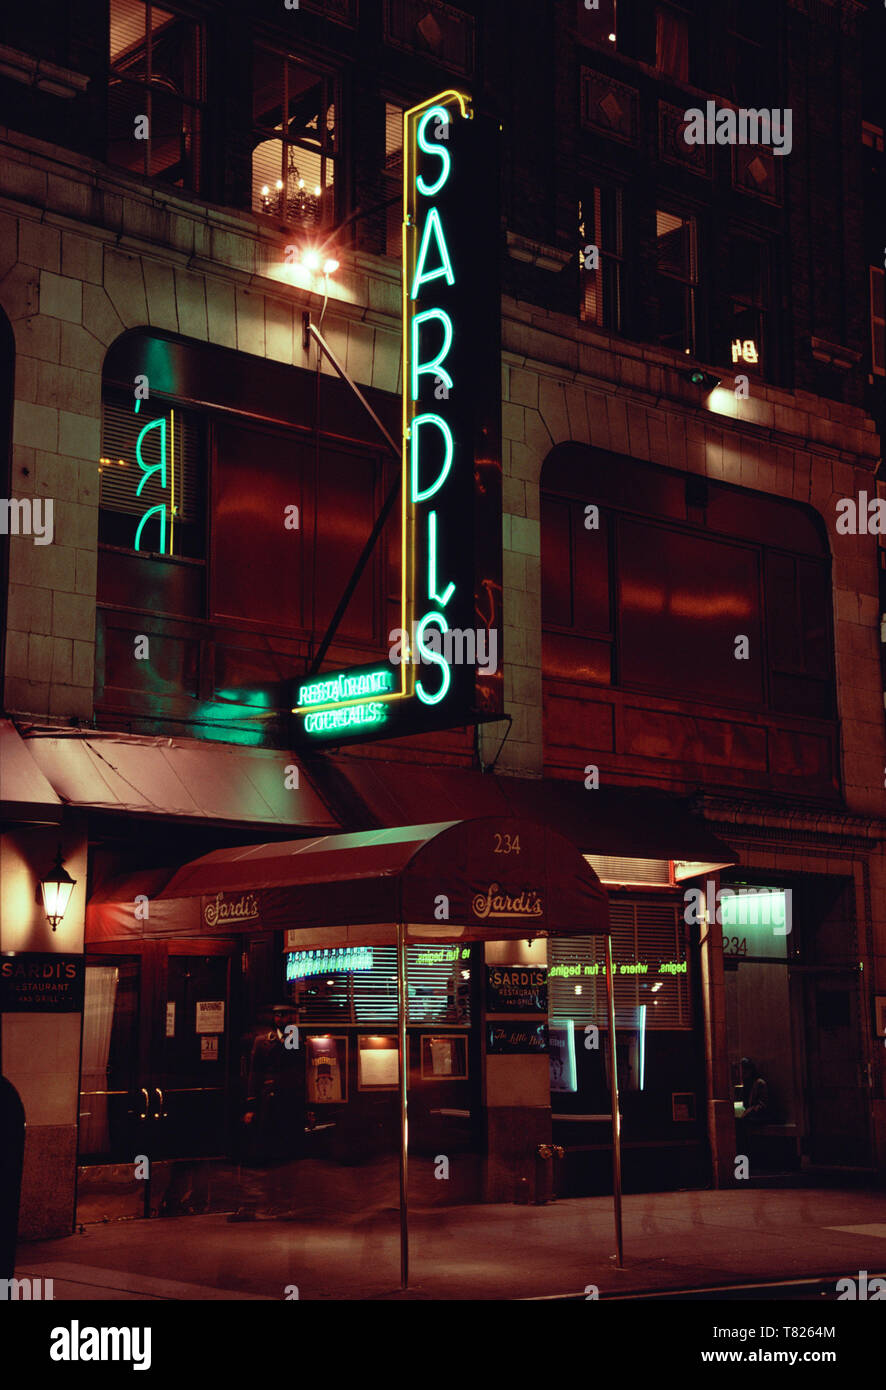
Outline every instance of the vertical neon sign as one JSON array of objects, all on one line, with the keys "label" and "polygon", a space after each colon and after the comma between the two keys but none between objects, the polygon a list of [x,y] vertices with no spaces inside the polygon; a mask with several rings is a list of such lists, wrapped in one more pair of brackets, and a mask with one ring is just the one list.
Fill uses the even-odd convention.
[{"label": "vertical neon sign", "polygon": [[[436,643],[428,644],[429,628],[445,635],[451,624],[446,611],[458,588],[442,558],[444,518],[451,521],[452,507],[447,505],[453,469],[460,470],[470,458],[467,441],[454,433],[451,400],[472,386],[455,375],[453,348],[455,333],[450,309],[462,299],[461,266],[454,262],[447,233],[446,192],[454,171],[449,137],[454,122],[473,118],[469,98],[455,91],[447,91],[404,113],[403,306],[403,542],[402,595],[403,628],[415,645],[404,668],[410,689],[424,705],[436,705],[445,699],[452,682],[452,669]],[[416,660],[438,668],[436,673],[416,679]]]},{"label": "vertical neon sign", "polygon": [[501,665],[483,668],[474,657],[474,636],[484,630],[501,636],[501,508],[500,225],[497,194],[498,126],[475,111],[468,95],[448,89],[403,113],[402,315],[401,571],[399,628],[391,635],[384,683],[379,664],[317,676],[296,684],[294,704],[301,735],[338,742],[396,736],[497,718],[503,705]]}]

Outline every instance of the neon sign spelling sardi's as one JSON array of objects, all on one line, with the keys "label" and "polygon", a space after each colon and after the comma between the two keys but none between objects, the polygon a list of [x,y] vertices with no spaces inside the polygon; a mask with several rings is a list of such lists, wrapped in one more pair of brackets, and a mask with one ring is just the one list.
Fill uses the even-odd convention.
[{"label": "neon sign spelling sardi's", "polygon": [[315,676],[298,683],[295,713],[308,740],[336,741],[393,736],[499,716],[502,708],[501,670],[453,661],[447,632],[501,629],[500,299],[498,286],[499,230],[495,195],[497,128],[476,116],[469,96],[448,90],[405,112],[402,266],[402,431],[400,636],[397,653],[365,667]]}]

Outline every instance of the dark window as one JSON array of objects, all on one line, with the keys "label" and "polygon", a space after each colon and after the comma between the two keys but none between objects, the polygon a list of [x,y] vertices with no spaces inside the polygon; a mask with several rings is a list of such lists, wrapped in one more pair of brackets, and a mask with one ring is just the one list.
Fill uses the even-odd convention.
[{"label": "dark window", "polygon": [[768,310],[771,300],[769,249],[763,241],[735,233],[727,238],[723,277],[726,291],[721,330],[721,340],[717,345],[716,360],[742,373],[765,375],[767,366]]},{"label": "dark window", "polygon": [[579,205],[580,319],[613,332],[620,331],[622,324],[622,279],[623,273],[622,190],[594,184],[588,187]]},{"label": "dark window", "polygon": [[267,213],[292,225],[309,229],[333,220],[338,123],[335,79],[293,58],[259,45],[255,47],[253,63],[253,103],[252,210]]},{"label": "dark window", "polygon": [[192,19],[140,0],[110,0],[108,107],[108,160],[121,167],[198,193],[200,187],[202,108],[204,93],[204,39],[202,27]]},{"label": "dark window", "polygon": [[403,167],[403,107],[386,101],[385,106],[385,171],[383,200],[392,199],[385,211],[385,238],[386,254],[399,260],[402,254],[402,197],[398,196],[402,190]]},{"label": "dark window", "polygon": [[[377,509],[376,490],[379,462],[375,456],[349,452],[323,441],[319,465],[313,441],[287,433],[221,420],[216,429],[217,446],[212,530],[213,578],[212,615],[289,631],[324,633],[366,539]],[[339,628],[340,637],[371,641],[378,633],[378,558],[366,568]]]},{"label": "dark window", "polygon": [[778,57],[779,35],[770,0],[729,0],[729,20],[721,70],[726,73],[724,94],[739,106],[771,108],[779,107]]},{"label": "dark window", "polygon": [[660,72],[683,82],[689,82],[689,21],[686,15],[667,5],[657,5],[656,10],[656,65]]},{"label": "dark window", "polygon": [[826,719],[834,713],[830,567],[822,539],[808,512],[794,504],[608,455],[589,468],[586,452],[552,459],[547,472],[558,491],[542,490],[541,533],[543,664],[547,678],[643,689],[651,693]]},{"label": "dark window", "polygon": [[658,307],[657,342],[693,355],[696,349],[696,302],[698,279],[697,232],[696,217],[658,208],[656,212],[656,282]]}]

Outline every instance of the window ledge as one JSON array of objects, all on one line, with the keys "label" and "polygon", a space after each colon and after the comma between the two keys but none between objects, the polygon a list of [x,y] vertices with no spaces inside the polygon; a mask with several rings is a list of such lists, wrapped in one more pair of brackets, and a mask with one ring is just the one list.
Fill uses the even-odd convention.
[{"label": "window ledge", "polygon": [[69,99],[85,91],[90,79],[83,74],[34,57],[5,45],[0,45],[0,75],[28,86],[33,86],[49,94]]},{"label": "window ledge", "polygon": [[861,352],[813,336],[810,340],[812,356],[818,361],[843,370],[848,370],[856,366],[861,359]]},{"label": "window ledge", "polygon": [[507,230],[507,246],[509,257],[523,263],[535,265],[540,269],[559,273],[572,260],[574,253],[533,241]]}]

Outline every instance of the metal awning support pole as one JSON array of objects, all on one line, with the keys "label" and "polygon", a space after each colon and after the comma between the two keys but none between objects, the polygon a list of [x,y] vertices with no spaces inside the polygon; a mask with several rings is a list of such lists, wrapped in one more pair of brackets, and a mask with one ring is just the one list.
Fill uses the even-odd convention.
[{"label": "metal awning support pole", "polygon": [[[307,673],[312,676],[318,672],[377,541],[399,495],[402,475],[398,472],[379,513],[314,658]],[[401,449],[369,404],[362,392],[332,352],[322,335],[311,321],[309,311],[303,311],[303,343],[306,350],[312,337],[329,360],[338,374],[351,389],[380,431],[397,459],[401,458]]]},{"label": "metal awning support pole", "polygon": [[611,936],[606,936],[606,969],[610,1048],[610,1084],[612,1112],[613,1158],[613,1186],[615,1227],[618,1269],[623,1267],[622,1195],[620,1121],[617,1074],[614,987]]},{"label": "metal awning support pole", "polygon": [[399,1170],[400,1194],[400,1260],[401,1290],[407,1290],[409,1275],[408,1199],[408,1139],[407,1096],[408,1082],[407,1019],[408,1003],[406,927],[402,919],[398,924],[398,1009],[399,1055],[400,1123],[400,1147]]}]

